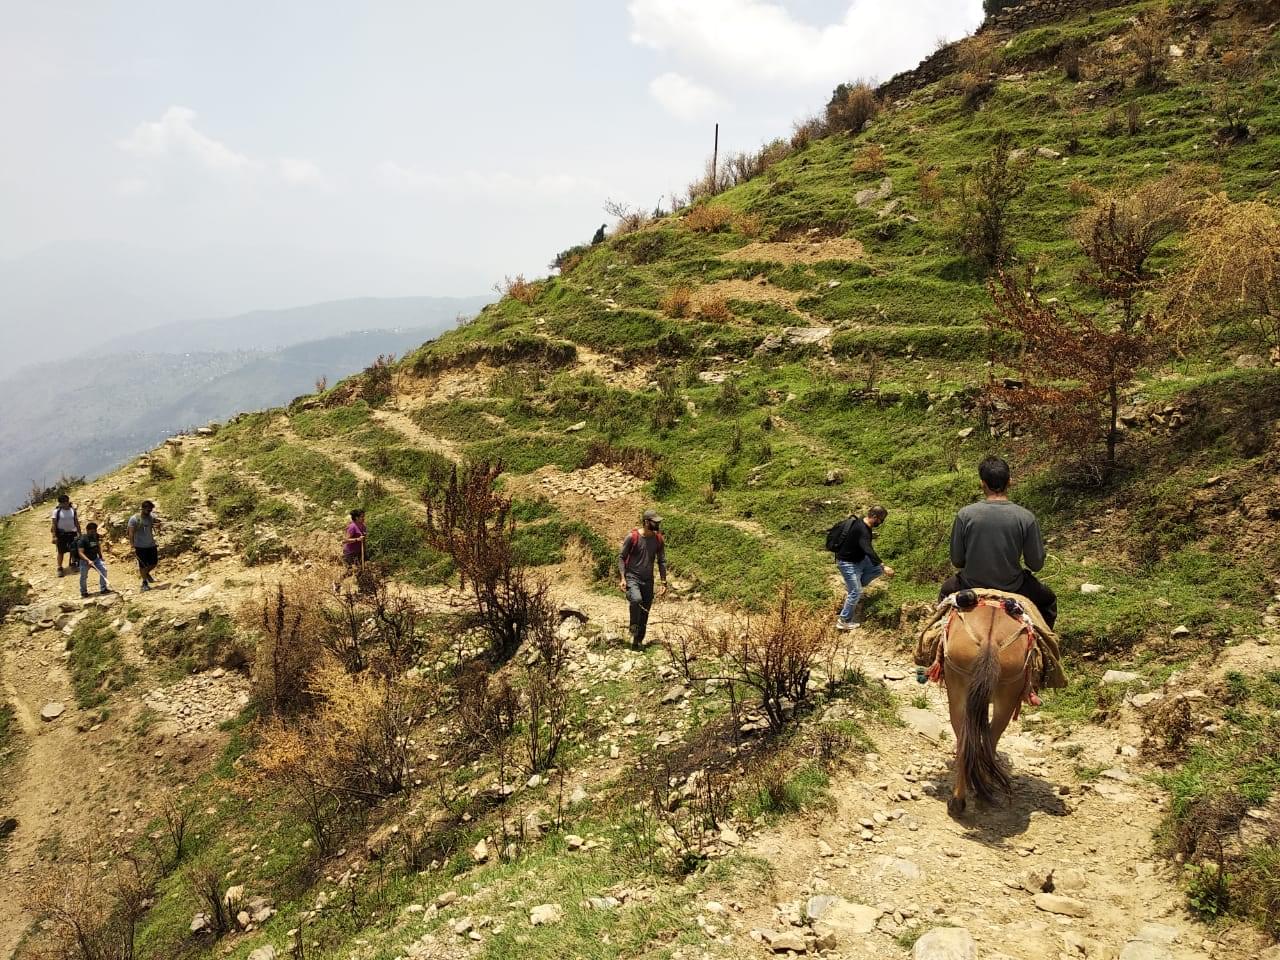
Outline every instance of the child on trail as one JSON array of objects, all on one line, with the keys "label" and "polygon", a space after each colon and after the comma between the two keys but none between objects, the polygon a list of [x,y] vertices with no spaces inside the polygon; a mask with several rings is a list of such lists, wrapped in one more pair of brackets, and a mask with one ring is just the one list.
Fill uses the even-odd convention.
[{"label": "child on trail", "polygon": [[84,534],[77,538],[75,545],[76,552],[80,560],[79,573],[80,597],[88,597],[87,580],[90,566],[97,570],[99,577],[99,592],[105,594],[110,592],[106,568],[102,557],[100,539],[96,522],[91,522],[86,525]]},{"label": "child on trail", "polygon": [[[351,511],[342,546],[342,558],[346,573],[354,570],[358,573],[367,558],[366,544],[367,530],[364,510],[358,508]],[[340,592],[341,580],[334,583],[334,593]]]},{"label": "child on trail", "polygon": [[142,578],[141,591],[149,591],[154,581],[150,574],[158,566],[158,546],[154,535],[160,527],[159,521],[154,515],[154,502],[147,500],[140,505],[140,511],[129,519],[127,527],[129,541],[135,552]]},{"label": "child on trail", "polygon": [[358,567],[363,564],[366,558],[366,541],[367,529],[365,521],[365,510],[357,509],[350,512],[350,522],[347,526],[343,546],[343,556],[344,564],[348,567]]},{"label": "child on trail", "polygon": [[664,540],[660,531],[662,519],[654,510],[648,510],[643,515],[641,528],[632,530],[622,544],[619,555],[620,587],[629,599],[629,627],[633,648],[642,648],[655,591],[654,568],[655,562],[662,578],[664,595],[667,588],[667,575]]},{"label": "child on trail", "polygon": [[836,565],[845,584],[846,596],[836,622],[837,630],[854,630],[860,623],[860,602],[866,587],[880,576],[893,576],[893,567],[883,564],[872,545],[873,531],[887,519],[887,509],[879,505],[869,507],[864,517],[851,516],[829,530],[827,536],[827,548],[833,552]]},{"label": "child on trail", "polygon": [[70,555],[70,564],[73,571],[78,568],[78,558],[75,543],[81,532],[77,511],[67,494],[61,494],[58,499],[58,503],[51,516],[51,529],[52,539],[57,551],[57,572],[59,577],[64,576],[63,559],[64,555]]}]

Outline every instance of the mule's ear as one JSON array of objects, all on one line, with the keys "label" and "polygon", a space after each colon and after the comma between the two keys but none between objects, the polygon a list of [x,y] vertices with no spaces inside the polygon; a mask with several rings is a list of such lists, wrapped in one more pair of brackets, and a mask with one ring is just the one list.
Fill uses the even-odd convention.
[{"label": "mule's ear", "polygon": [[972,590],[962,590],[955,595],[955,606],[962,611],[967,612],[972,610],[978,605],[978,595]]}]

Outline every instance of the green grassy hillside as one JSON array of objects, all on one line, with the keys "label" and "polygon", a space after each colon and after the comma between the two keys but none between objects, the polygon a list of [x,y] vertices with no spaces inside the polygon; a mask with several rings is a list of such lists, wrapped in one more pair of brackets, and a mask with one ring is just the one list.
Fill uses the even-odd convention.
[{"label": "green grassy hillside", "polygon": [[[898,575],[870,600],[869,618],[907,648],[911,620],[948,572],[947,539],[954,511],[978,497],[976,463],[992,452],[1012,461],[1016,499],[1038,512],[1051,552],[1043,577],[1060,594],[1060,630],[1075,683],[1045,704],[1062,729],[1107,719],[1126,691],[1100,682],[1106,668],[1138,669],[1158,683],[1273,627],[1280,557],[1280,375],[1247,322],[1201,323],[1166,341],[1123,393],[1125,431],[1117,469],[1103,481],[1086,481],[1078,468],[1101,454],[1063,449],[985,417],[980,399],[988,384],[1021,377],[1018,338],[990,333],[987,275],[956,242],[963,184],[1006,135],[1026,167],[1026,188],[1009,207],[1014,270],[1033,269],[1040,295],[1087,310],[1103,309],[1071,227],[1094,191],[1120,191],[1176,173],[1190,203],[1211,193],[1280,204],[1280,43],[1267,5],[1126,3],[1010,35],[959,56],[978,65],[918,89],[879,112],[860,133],[800,132],[760,174],[677,211],[623,225],[606,242],[574,252],[557,276],[514,284],[504,299],[388,368],[382,365],[288,408],[243,417],[221,429],[205,453],[131,479],[112,507],[149,494],[165,506],[196,490],[247,564],[308,558],[357,503],[370,512],[370,549],[400,581],[426,588],[456,580],[452,561],[423,543],[424,498],[437,499],[454,461],[502,461],[522,556],[537,568],[559,563],[602,595],[615,592],[609,558],[642,502],[661,508],[674,576],[686,595],[721,607],[770,608],[784,587],[834,613],[837,597],[823,533],[836,520],[875,501],[890,509],[877,545]],[[634,675],[618,667],[574,693],[575,731],[560,770],[594,762],[593,802],[573,820],[574,833],[605,838],[606,857],[566,856],[563,836],[524,837],[512,862],[474,862],[473,844],[506,820],[493,755],[469,756],[420,790],[375,811],[361,829],[399,818],[429,826],[402,836],[412,868],[337,882],[308,849],[307,831],[251,788],[228,790],[254,743],[253,727],[238,728],[222,767],[200,787],[201,832],[188,857],[271,893],[281,915],[263,927],[274,941],[306,940],[306,957],[405,957],[406,903],[441,903],[422,921],[445,940],[458,915],[436,896],[461,884],[474,912],[498,916],[549,900],[570,904],[563,927],[496,923],[475,956],[671,956],[703,940],[693,927],[694,899],[762,883],[767,865],[735,855],[685,880],[656,879],[632,781],[607,769],[608,742],[628,708],[650,713],[672,675],[653,653]],[[1230,750],[1200,740],[1169,767],[1168,849],[1187,852],[1186,823],[1226,797],[1263,805],[1280,783],[1265,711],[1275,703],[1275,674],[1239,680],[1225,725],[1244,732]],[[823,693],[827,719],[787,741],[787,774],[736,785],[738,814],[759,823],[824,801],[823,737],[866,748],[867,727],[892,721],[879,687],[855,671]],[[191,870],[167,877],[142,925],[143,956],[196,956],[213,947],[190,938]],[[731,706],[717,693],[678,723],[680,759],[644,730],[638,754],[709,767],[700,731],[723,731]],[[598,463],[620,470],[639,492],[571,505],[541,492]],[[1155,247],[1144,305],[1158,310],[1162,290],[1185,266],[1177,232]],[[1207,893],[1204,873],[1192,877],[1197,909],[1277,923],[1275,908]],[[643,906],[615,922],[580,902],[644,876]],[[1154,76],[1142,79],[1141,19],[1170,8],[1173,18],[1159,39]],[[461,662],[446,612],[433,624],[440,661]],[[347,906],[308,914],[319,884]],[[438,752],[450,715],[418,745]],[[237,940],[229,956],[244,957],[259,940]],[[543,809],[562,806],[541,780]]]}]

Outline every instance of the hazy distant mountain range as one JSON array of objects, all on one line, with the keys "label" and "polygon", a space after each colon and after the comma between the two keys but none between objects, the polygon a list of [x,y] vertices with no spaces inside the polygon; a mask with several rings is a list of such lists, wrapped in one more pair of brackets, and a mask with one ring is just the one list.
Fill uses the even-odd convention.
[{"label": "hazy distant mountain range", "polygon": [[102,343],[80,356],[36,364],[0,380],[0,451],[0,512],[12,511],[26,499],[33,483],[49,484],[63,474],[92,476],[109,470],[175,432],[246,411],[279,405],[311,391],[320,376],[332,383],[369,365],[380,353],[402,354],[452,326],[459,314],[475,314],[490,298],[422,298],[344,300],[279,311],[260,311],[224,319],[170,324]]}]

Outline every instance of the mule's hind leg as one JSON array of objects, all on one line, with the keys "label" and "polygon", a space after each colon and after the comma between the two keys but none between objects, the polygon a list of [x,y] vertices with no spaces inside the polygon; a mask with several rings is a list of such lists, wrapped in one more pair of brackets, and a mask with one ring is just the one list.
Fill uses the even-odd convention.
[{"label": "mule's hind leg", "polygon": [[966,806],[967,783],[963,758],[965,727],[965,705],[967,698],[967,685],[962,688],[948,677],[947,686],[950,719],[956,742],[956,754],[954,766],[954,775],[953,792],[947,803],[949,816],[957,817],[964,813]]}]

